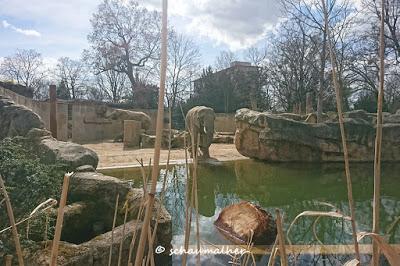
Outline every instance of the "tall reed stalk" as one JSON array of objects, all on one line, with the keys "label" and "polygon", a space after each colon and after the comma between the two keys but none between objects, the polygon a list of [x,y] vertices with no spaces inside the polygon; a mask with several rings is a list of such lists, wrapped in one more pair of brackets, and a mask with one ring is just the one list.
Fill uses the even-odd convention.
[{"label": "tall reed stalk", "polygon": [[59,245],[61,234],[64,215],[64,208],[66,204],[70,177],[73,173],[68,173],[64,175],[63,185],[60,199],[57,217],[55,231],[54,235],[50,261],[50,266],[54,266],[57,265],[57,261]]},{"label": "tall reed stalk", "polygon": [[[184,246],[185,250],[188,250],[190,234],[191,226],[191,200],[189,200],[190,192],[189,193],[190,183],[190,177],[188,159],[187,142],[186,135],[184,136],[185,158],[186,179],[185,192],[185,199],[186,203],[185,210],[185,221]],[[187,255],[185,252],[182,257],[182,266],[186,266],[187,260]],[[182,112],[183,118],[185,118],[183,114],[183,110]]]},{"label": "tall reed stalk", "polygon": [[[384,32],[385,0],[381,0],[381,5],[380,35],[379,41],[380,45],[379,54],[380,59],[379,84],[379,88],[377,104],[377,117],[376,134],[375,145],[374,168],[374,188],[373,211],[373,227],[372,232],[378,234],[379,234],[380,200],[381,169],[381,157],[382,135],[382,109],[384,90],[384,55],[385,49],[384,36]],[[372,265],[375,266],[379,265],[379,249],[376,241],[373,241]]]},{"label": "tall reed stalk", "polygon": [[135,260],[135,266],[140,266],[142,263],[144,254],[144,250],[146,245],[146,238],[148,234],[148,229],[150,225],[150,222],[155,199],[157,180],[159,173],[159,165],[161,144],[163,129],[164,107],[165,83],[166,78],[167,56],[167,4],[167,0],[162,0],[162,20],[161,43],[161,55],[160,86],[158,104],[157,120],[156,129],[156,136],[154,152],[153,167],[150,192],[149,192],[148,196],[145,215],[141,232],[140,237],[139,244]]},{"label": "tall reed stalk", "polygon": [[[192,195],[194,195],[194,202],[196,213],[196,233],[197,247],[197,251],[200,251],[200,233],[198,203],[198,183],[197,179],[198,157],[198,149],[200,138],[200,133],[198,133],[196,143],[194,143],[193,131],[192,133],[192,140],[193,162],[193,171],[192,175],[193,179],[192,188]],[[200,252],[198,252],[196,258],[196,264],[200,266]],[[193,200],[192,202],[192,207],[193,205]]]},{"label": "tall reed stalk", "polygon": [[[143,196],[140,203],[140,207],[137,216],[136,221],[134,224],[133,234],[130,245],[129,249],[128,262],[128,266],[132,265],[131,258],[136,239],[136,235],[138,227],[139,221],[141,221],[143,212],[144,210],[146,193],[147,189],[146,188],[147,182],[147,178],[146,173],[144,167],[143,160],[139,161],[138,159],[138,161],[141,166],[141,171],[143,182],[143,188],[142,186],[143,192]],[[151,158],[149,161],[149,171],[150,173],[151,162]]]},{"label": "tall reed stalk", "polygon": [[112,259],[112,255],[114,240],[114,231],[116,224],[116,220],[118,211],[119,197],[119,193],[117,193],[115,206],[113,220],[112,228],[111,233],[111,243],[109,251],[109,255],[108,266],[111,266]]},{"label": "tall reed stalk", "polygon": [[287,256],[285,244],[285,239],[283,230],[282,225],[282,220],[281,215],[279,209],[276,209],[276,217],[277,235],[279,247],[279,251],[281,263],[281,265],[286,266],[288,265],[287,258]]},{"label": "tall reed stalk", "polygon": [[356,258],[360,263],[360,258],[359,247],[357,239],[357,230],[355,218],[355,209],[353,197],[352,183],[349,164],[349,158],[346,138],[343,115],[342,110],[342,102],[341,91],[337,76],[336,69],[336,57],[332,43],[328,21],[328,14],[326,6],[325,0],[321,0],[323,8],[324,14],[324,18],[325,28],[327,36],[329,49],[330,58],[332,66],[332,77],[335,90],[338,115],[338,117],[342,142],[344,159],[347,188],[348,199],[350,212],[352,231],[352,235],[355,249],[355,254]]},{"label": "tall reed stalk", "polygon": [[23,261],[22,251],[19,239],[19,237],[12,207],[10,199],[6,190],[6,188],[2,177],[0,174],[0,187],[4,196],[8,215],[11,227],[12,227],[12,233],[14,240],[15,247],[18,259],[18,262],[20,266],[24,266],[24,259]]},{"label": "tall reed stalk", "polygon": [[153,233],[151,237],[151,240],[149,244],[149,255],[146,262],[146,265],[150,264],[149,263],[150,257],[151,259],[151,265],[154,265],[153,245],[155,241],[158,226],[160,218],[161,218],[161,213],[162,205],[164,201],[166,188],[167,180],[170,169],[171,144],[172,142],[172,109],[170,105],[169,108],[168,112],[169,118],[169,125],[168,146],[168,150],[166,167],[161,191],[160,196],[159,204],[156,213],[156,221],[154,227]]}]

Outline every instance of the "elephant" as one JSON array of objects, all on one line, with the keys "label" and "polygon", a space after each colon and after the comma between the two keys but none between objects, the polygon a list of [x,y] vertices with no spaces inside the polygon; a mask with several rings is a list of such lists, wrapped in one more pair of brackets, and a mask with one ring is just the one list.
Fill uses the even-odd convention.
[{"label": "elephant", "polygon": [[[214,132],[214,126],[215,114],[213,109],[205,106],[195,106],[187,112],[185,120],[186,129],[190,135],[190,143],[194,143],[193,148],[198,142],[198,146],[201,152],[201,158],[206,159],[210,157],[209,152],[209,147],[212,143]],[[193,154],[193,149],[190,147],[193,145],[189,145],[189,150],[191,158],[197,157],[197,149],[195,154]]]}]

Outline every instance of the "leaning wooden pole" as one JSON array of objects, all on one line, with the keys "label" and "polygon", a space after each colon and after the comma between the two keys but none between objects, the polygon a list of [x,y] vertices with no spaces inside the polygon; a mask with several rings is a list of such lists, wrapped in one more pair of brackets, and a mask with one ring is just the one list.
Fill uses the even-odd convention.
[{"label": "leaning wooden pole", "polygon": [[23,266],[24,264],[22,253],[21,245],[20,244],[19,237],[12,207],[10,199],[6,190],[6,188],[2,177],[0,174],[0,186],[4,196],[8,215],[10,223],[12,227],[12,234],[14,239],[15,247],[18,259],[19,266]]},{"label": "leaning wooden pole", "polygon": [[[385,49],[384,36],[384,32],[385,0],[381,0],[381,10],[380,33],[380,37],[379,41],[380,45],[379,53],[380,61],[379,82],[379,86],[377,106],[377,117],[376,134],[375,145],[374,168],[374,188],[373,211],[373,227],[372,232],[378,234],[379,234],[380,203],[381,170],[381,157],[382,135],[382,110],[384,90],[384,55]],[[372,265],[375,266],[379,265],[379,249],[377,243],[373,241]]]},{"label": "leaning wooden pole", "polygon": [[328,17],[326,5],[325,0],[322,0],[322,4],[324,12],[324,18],[325,26],[327,34],[329,50],[330,58],[332,66],[332,77],[335,90],[338,116],[339,123],[342,142],[344,159],[348,198],[350,213],[353,239],[356,259],[360,262],[360,258],[359,247],[357,237],[357,228],[355,218],[355,209],[353,197],[352,182],[350,172],[348,151],[342,110],[342,100],[339,82],[338,82],[336,70],[336,58],[332,44],[328,22]]},{"label": "leaning wooden pole", "polygon": [[52,246],[50,265],[51,266],[55,266],[57,265],[57,261],[59,245],[62,229],[64,214],[64,208],[66,204],[70,177],[73,173],[68,173],[64,175],[63,185],[60,200],[57,217],[54,236]]},{"label": "leaning wooden pole", "polygon": [[154,152],[153,166],[152,173],[151,186],[147,201],[146,210],[141,232],[139,242],[139,244],[135,260],[135,266],[139,266],[142,265],[143,255],[144,257],[144,251],[148,234],[148,230],[150,223],[155,197],[157,181],[159,174],[159,166],[161,143],[163,127],[164,109],[164,102],[165,86],[167,62],[167,0],[162,0],[162,20],[161,43],[161,53],[160,86],[158,104],[158,108],[156,130],[156,136]]}]

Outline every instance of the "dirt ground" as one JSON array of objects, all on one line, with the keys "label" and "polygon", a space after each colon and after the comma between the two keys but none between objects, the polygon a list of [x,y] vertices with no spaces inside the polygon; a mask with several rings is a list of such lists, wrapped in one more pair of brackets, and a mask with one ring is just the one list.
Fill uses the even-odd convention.
[{"label": "dirt ground", "polygon": [[[150,158],[153,160],[154,152],[152,148],[142,149],[132,149],[130,148],[126,149],[123,147],[123,143],[118,143],[104,142],[106,143],[86,144],[84,146],[91,149],[96,152],[99,157],[99,163],[98,168],[126,167],[131,166],[137,166],[138,164],[137,160],[143,159],[143,161],[147,164]],[[242,159],[247,159],[236,150],[235,144],[212,144],[210,147],[210,156],[219,161],[226,161]],[[185,154],[184,149],[173,149],[171,152],[171,163],[179,163],[185,161]],[[161,150],[160,164],[166,164],[167,158],[168,150]]]}]

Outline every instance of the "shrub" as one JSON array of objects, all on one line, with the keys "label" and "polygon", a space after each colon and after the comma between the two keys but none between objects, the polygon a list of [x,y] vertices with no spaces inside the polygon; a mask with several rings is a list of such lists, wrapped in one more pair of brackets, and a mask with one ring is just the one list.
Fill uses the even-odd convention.
[{"label": "shrub", "polygon": [[[35,207],[49,198],[59,199],[60,192],[62,185],[63,176],[65,172],[66,166],[59,164],[45,164],[29,149],[29,145],[23,137],[16,137],[14,138],[7,138],[0,141],[0,173],[4,180],[8,194],[12,204],[16,221],[18,221],[28,216]],[[40,240],[44,237],[44,217],[39,217],[33,219],[30,223],[30,230],[29,239]],[[0,246],[6,250],[10,248],[10,232],[0,235]],[[0,230],[9,226],[9,222],[6,211],[0,213]],[[23,243],[27,237],[25,233],[26,223],[18,227]],[[53,229],[49,227],[49,232]]]}]

